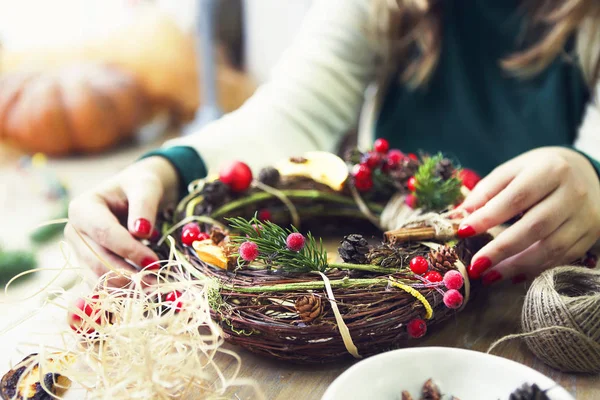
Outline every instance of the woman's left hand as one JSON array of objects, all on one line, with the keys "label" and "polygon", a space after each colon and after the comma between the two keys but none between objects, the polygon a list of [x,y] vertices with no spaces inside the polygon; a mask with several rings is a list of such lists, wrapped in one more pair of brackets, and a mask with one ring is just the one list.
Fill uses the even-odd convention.
[{"label": "woman's left hand", "polygon": [[600,237],[600,184],[596,171],[588,160],[576,151],[555,147],[544,147],[525,153],[501,165],[481,181],[468,196],[461,207],[473,213],[466,217],[459,228],[459,236],[466,237],[481,233],[506,222],[523,213],[520,219],[501,233],[473,257],[468,274],[475,279],[481,277],[484,284],[490,284],[503,279],[511,279],[515,282],[534,277],[546,269],[556,266],[571,263],[584,255]]}]

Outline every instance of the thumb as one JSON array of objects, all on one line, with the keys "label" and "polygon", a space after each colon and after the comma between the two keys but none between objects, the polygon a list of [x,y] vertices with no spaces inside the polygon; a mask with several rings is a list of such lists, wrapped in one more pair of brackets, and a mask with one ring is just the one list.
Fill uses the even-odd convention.
[{"label": "thumb", "polygon": [[129,207],[128,212],[128,230],[135,236],[139,238],[147,238],[151,236],[154,229],[155,222],[159,204],[163,195],[163,189],[162,184],[159,178],[152,174],[139,176],[129,182],[123,190],[128,200]]}]

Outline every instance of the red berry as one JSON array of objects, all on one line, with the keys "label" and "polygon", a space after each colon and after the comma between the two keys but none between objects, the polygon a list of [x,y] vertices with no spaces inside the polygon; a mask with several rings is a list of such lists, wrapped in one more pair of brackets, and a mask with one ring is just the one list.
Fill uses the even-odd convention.
[{"label": "red berry", "polygon": [[248,241],[247,241],[243,243],[242,243],[239,248],[240,257],[245,261],[250,262],[254,261],[259,255],[258,247],[256,243]]},{"label": "red berry", "polygon": [[415,192],[416,191],[417,181],[415,177],[413,176],[409,178],[407,182],[407,187],[411,192]]},{"label": "red berry", "polygon": [[418,157],[417,155],[413,153],[410,153],[407,155],[411,160],[418,161]]},{"label": "red berry", "polygon": [[272,215],[270,211],[266,209],[265,209],[258,211],[258,219],[261,221],[269,221],[272,219]]},{"label": "red berry", "polygon": [[455,270],[451,270],[447,272],[446,272],[443,278],[444,284],[448,289],[453,289],[457,290],[461,288],[462,287],[464,283],[464,279],[462,275],[459,271]]},{"label": "red berry", "polygon": [[181,240],[183,244],[188,246],[192,246],[193,242],[199,240],[199,235],[200,237],[201,232],[200,228],[198,224],[193,222],[185,225],[182,229]]},{"label": "red berry", "polygon": [[396,149],[393,149],[388,152],[387,157],[387,162],[390,167],[396,167],[400,164],[404,157],[404,155],[400,150]]},{"label": "red berry", "polygon": [[101,323],[101,314],[99,308],[94,300],[96,300],[100,297],[98,295],[94,295],[91,302],[84,298],[80,298],[75,301],[74,306],[80,312],[74,312],[70,311],[68,314],[68,321],[71,328],[77,333],[88,334],[94,333],[95,329],[86,321],[81,316],[82,313],[91,318],[96,318],[94,323],[99,324]]},{"label": "red berry", "polygon": [[252,224],[252,226],[254,230],[257,234],[259,237],[261,233],[261,231],[263,228],[263,226],[261,225],[256,224]]},{"label": "red berry", "polygon": [[361,192],[366,192],[370,190],[373,186],[373,182],[372,179],[367,179],[363,180],[355,180],[354,184],[357,190]]},{"label": "red berry", "polygon": [[248,189],[253,179],[252,171],[248,165],[239,161],[235,161],[223,167],[219,173],[219,180],[229,186],[232,191],[237,192],[242,192]]},{"label": "red berry", "polygon": [[418,319],[414,319],[407,324],[407,331],[408,335],[412,338],[420,338],[424,336],[425,335],[427,331],[427,327],[426,322],[422,319],[416,318]]},{"label": "red berry", "polygon": [[375,152],[369,152],[365,158],[364,161],[368,167],[372,169],[376,168],[380,165],[382,161],[382,157],[379,153]]},{"label": "red berry", "polygon": [[443,279],[442,275],[439,272],[435,271],[428,271],[424,276],[424,278],[428,280],[429,282],[433,283],[437,282],[441,282]]},{"label": "red berry", "polygon": [[304,248],[305,244],[305,239],[303,235],[300,233],[297,232],[289,234],[286,240],[286,245],[289,250],[298,252]]},{"label": "red berry", "polygon": [[170,307],[175,308],[176,312],[181,311],[183,308],[183,302],[179,299],[182,295],[183,294],[179,291],[175,291],[168,293],[165,295],[164,302],[169,303],[171,302]]},{"label": "red berry", "polygon": [[478,183],[481,179],[481,178],[475,171],[468,169],[462,169],[461,171],[460,169],[458,176],[461,181],[462,181],[462,185],[466,187],[467,189],[472,190]]},{"label": "red berry", "polygon": [[424,274],[428,270],[429,266],[427,259],[421,256],[414,256],[410,261],[410,268],[413,273],[420,275]]},{"label": "red berry", "polygon": [[356,181],[357,180],[364,180],[371,179],[371,169],[365,164],[357,164],[353,167],[352,174]]},{"label": "red berry", "polygon": [[389,142],[385,139],[380,138],[374,141],[374,149],[376,152],[384,154],[388,152],[389,148]]},{"label": "red berry", "polygon": [[443,299],[444,303],[448,308],[455,309],[459,308],[463,303],[463,296],[458,290],[452,289],[450,290],[449,290],[444,294]]},{"label": "red berry", "polygon": [[417,197],[413,194],[408,194],[405,199],[405,204],[409,207],[413,209],[416,209],[418,206],[418,201]]},{"label": "red berry", "polygon": [[197,239],[199,241],[207,240],[210,239],[210,235],[208,233],[204,232],[200,232]]}]

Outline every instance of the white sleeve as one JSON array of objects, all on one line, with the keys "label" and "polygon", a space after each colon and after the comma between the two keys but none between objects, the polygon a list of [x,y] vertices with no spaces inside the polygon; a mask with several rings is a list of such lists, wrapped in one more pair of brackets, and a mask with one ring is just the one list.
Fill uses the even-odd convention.
[{"label": "white sleeve", "polygon": [[596,89],[596,93],[593,93],[593,100],[588,105],[574,145],[575,148],[583,152],[596,160],[600,161],[600,84]]},{"label": "white sleeve", "polygon": [[273,72],[272,79],[261,87],[241,108],[208,125],[192,135],[167,142],[167,146],[187,145],[195,148],[203,159],[210,172],[225,162],[231,160],[245,161],[254,169],[271,164],[285,157],[296,155],[312,150],[333,150],[345,133],[356,124],[364,98],[366,86],[373,81],[375,72],[376,47],[367,31],[370,19],[369,0],[316,0],[306,16],[301,29],[294,43],[284,54]]}]

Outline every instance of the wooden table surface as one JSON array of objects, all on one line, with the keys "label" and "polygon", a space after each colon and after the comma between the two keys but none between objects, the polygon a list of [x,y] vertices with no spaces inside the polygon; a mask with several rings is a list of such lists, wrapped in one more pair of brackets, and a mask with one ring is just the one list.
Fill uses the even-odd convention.
[{"label": "wooden table surface", "polygon": [[[508,334],[519,332],[522,300],[526,291],[526,285],[513,286],[509,284],[491,288],[469,303],[466,309],[434,330],[430,330],[425,338],[417,343],[421,346],[441,346],[465,348],[485,352],[493,341]],[[253,379],[259,383],[268,400],[318,400],[332,381],[350,366],[352,362],[318,366],[303,366],[288,364],[259,357],[234,346],[226,345],[242,357],[241,377]],[[54,161],[49,164],[62,176],[67,179],[74,193],[80,193],[121,169],[153,145],[149,144],[142,147],[128,148],[109,154],[87,158],[76,158]],[[533,356],[522,341],[512,341],[497,349],[494,353],[532,367],[553,379],[563,386],[578,400],[600,400],[600,376],[571,375],[557,372],[547,367]],[[16,363],[23,355],[15,353],[15,347],[30,338],[23,332],[30,332],[30,327],[23,325],[2,336],[0,343],[0,375],[9,366],[9,359]],[[0,294],[0,330],[23,317],[29,310],[39,306],[37,302],[17,307],[9,303],[3,303],[3,298]],[[10,203],[3,213],[5,227],[15,227],[22,223],[26,215],[20,208],[11,210]],[[17,158],[14,154],[3,153],[0,147],[0,183],[5,182],[5,177],[14,173],[10,170]],[[40,255],[41,266],[55,266],[61,259],[61,255],[54,245],[42,251]],[[46,316],[42,314],[31,321],[31,326],[36,327],[53,325],[59,328],[51,315]],[[31,292],[32,288],[47,280],[47,276],[40,275],[18,291],[22,294]],[[244,388],[231,392],[230,399],[253,399],[252,391]],[[11,239],[19,236],[15,230],[2,228],[0,238],[5,243],[11,243]],[[227,375],[232,374],[236,364],[223,357],[221,367]],[[37,336],[32,342],[39,343],[49,336]],[[10,217],[17,218],[11,223]]]},{"label": "wooden table surface", "polygon": [[[454,347],[486,352],[492,342],[506,335],[519,332],[522,303],[526,290],[525,284],[514,286],[509,283],[500,285],[480,294],[461,312],[435,329],[429,331],[425,337],[418,342],[418,346],[435,346]],[[351,366],[353,362],[316,366],[300,366],[267,359],[253,354],[230,345],[242,358],[241,376],[252,378],[259,382],[266,398],[270,400],[318,400],[335,378]],[[531,353],[523,341],[515,340],[501,345],[493,351],[493,354],[519,362],[535,369],[559,383],[578,400],[600,400],[600,375],[579,375],[562,373],[546,366]],[[251,399],[256,398],[249,389],[237,390],[237,395],[242,399]],[[233,363],[223,369],[227,373],[233,373]]]}]

